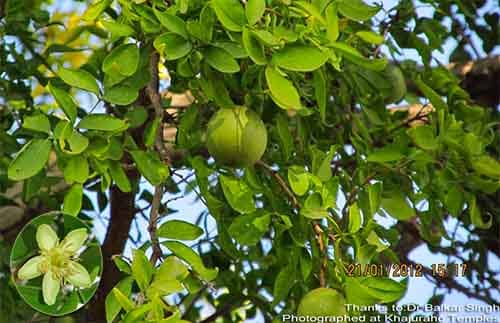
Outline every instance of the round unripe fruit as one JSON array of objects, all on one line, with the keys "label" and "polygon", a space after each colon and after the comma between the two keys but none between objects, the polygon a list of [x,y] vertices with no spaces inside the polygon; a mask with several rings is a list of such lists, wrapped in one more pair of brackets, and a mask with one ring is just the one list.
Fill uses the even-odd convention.
[{"label": "round unripe fruit", "polygon": [[318,288],[309,292],[302,298],[298,307],[297,314],[303,316],[341,316],[346,314],[345,303],[344,297],[340,293],[333,289],[329,288]]},{"label": "round unripe fruit", "polygon": [[219,164],[235,167],[244,167],[252,165],[262,157],[267,145],[267,131],[263,122],[255,112],[242,106],[238,106],[232,109],[221,109],[215,113],[208,123],[207,136],[207,147],[209,152]]},{"label": "round unripe fruit", "polygon": [[403,99],[406,94],[407,90],[405,79],[403,74],[399,67],[392,64],[388,64],[384,71],[384,75],[388,80],[391,85],[391,89],[389,90],[385,99],[386,103],[398,102]]}]

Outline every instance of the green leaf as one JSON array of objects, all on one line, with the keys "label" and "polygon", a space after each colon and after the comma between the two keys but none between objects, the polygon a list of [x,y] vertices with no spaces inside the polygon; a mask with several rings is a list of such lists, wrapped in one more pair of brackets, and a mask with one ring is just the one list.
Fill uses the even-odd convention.
[{"label": "green leaf", "polygon": [[160,266],[157,270],[155,277],[158,276],[166,279],[173,280],[179,280],[181,281],[188,277],[189,273],[187,266],[179,259],[174,256],[168,256]]},{"label": "green leaf", "polygon": [[[184,291],[185,289],[180,281],[166,278],[158,276],[155,276],[155,278],[148,289],[146,293],[147,297],[151,299],[155,297],[167,296],[174,293],[178,293]],[[162,313],[163,315],[163,310]]]},{"label": "green leaf", "polygon": [[302,15],[309,18],[308,19],[314,18],[318,22],[323,25],[326,25],[326,22],[321,13],[316,5],[307,1],[294,1],[293,4],[296,5],[304,11],[306,13]]},{"label": "green leaf", "polygon": [[288,170],[288,179],[291,188],[293,192],[299,196],[304,195],[308,191],[309,187],[309,174],[305,171],[303,167],[297,166],[291,166]]},{"label": "green leaf", "polygon": [[257,40],[249,29],[245,27],[242,34],[242,40],[243,46],[248,55],[253,62],[258,65],[267,65],[267,60],[264,52],[264,48],[262,44]]},{"label": "green leaf", "polygon": [[206,268],[198,254],[194,252],[191,248],[187,246],[182,243],[175,241],[167,241],[162,243],[177,256],[187,262],[191,266],[193,270],[199,274],[201,278],[207,281],[211,281],[215,279],[218,273],[218,268],[210,269]]},{"label": "green leaf", "polygon": [[170,31],[179,35],[180,35],[186,39],[188,38],[188,33],[186,27],[186,23],[182,19],[177,16],[170,14],[166,11],[162,12],[154,8],[154,13],[160,23]]},{"label": "green leaf", "polygon": [[121,321],[123,323],[130,323],[143,322],[146,315],[152,310],[153,306],[153,302],[147,302],[149,303],[142,304],[128,312],[127,313]]},{"label": "green leaf", "polygon": [[379,253],[385,250],[389,247],[389,244],[382,240],[380,238],[375,231],[371,231],[367,237],[366,240],[367,241],[369,245],[376,247],[376,252],[380,252]]},{"label": "green leaf", "polygon": [[323,208],[319,207],[315,208],[305,208],[305,207],[300,210],[300,214],[306,218],[314,220],[324,219],[329,217],[329,215],[328,211]]},{"label": "green leaf", "polygon": [[117,118],[106,114],[91,114],[86,116],[82,119],[78,125],[79,128],[83,129],[105,131],[116,131],[125,130],[127,127],[127,123],[123,120]]},{"label": "green leaf", "polygon": [[301,105],[300,98],[298,92],[293,83],[280,74],[277,70],[269,66],[265,70],[266,81],[270,91],[271,97],[276,104],[282,108],[287,109],[300,109]]},{"label": "green leaf", "polygon": [[99,96],[99,87],[94,77],[88,72],[84,70],[80,69],[79,70],[73,69],[68,69],[61,67],[58,72],[59,77],[67,84],[73,87],[85,90],[93,93]]},{"label": "green leaf", "polygon": [[358,277],[354,278],[348,277],[345,284],[345,288],[347,303],[359,305],[372,305],[378,303],[392,303],[402,298],[406,292],[406,283],[402,282],[397,282],[389,278],[377,277]]},{"label": "green leaf", "polygon": [[31,130],[45,133],[50,134],[51,128],[50,123],[46,115],[42,114],[33,114],[35,115],[27,116],[25,117],[23,123],[23,128]]},{"label": "green leaf", "polygon": [[157,51],[165,56],[166,60],[176,60],[185,56],[191,51],[192,47],[192,43],[180,35],[172,32],[167,32],[155,38],[153,45]]},{"label": "green leaf", "polygon": [[139,93],[138,89],[127,86],[122,85],[118,85],[110,88],[105,89],[105,92],[103,98],[106,101],[113,104],[125,106],[131,104],[137,100]]},{"label": "green leaf", "polygon": [[221,72],[226,73],[235,73],[239,71],[240,67],[235,59],[225,50],[221,48],[217,47],[210,47],[202,51],[204,57],[208,64],[215,69]]},{"label": "green leaf", "polygon": [[329,44],[329,45],[338,52],[346,59],[350,61],[355,64],[370,70],[376,71],[380,71],[384,70],[387,64],[387,59],[384,58],[380,59],[370,59],[366,58],[356,49],[345,43],[341,42],[333,42]]},{"label": "green leaf", "polygon": [[405,281],[398,282],[389,278],[383,277],[366,277],[361,280],[361,285],[365,287],[365,289],[369,295],[375,297],[379,299],[381,303],[391,303],[396,301],[400,299],[405,295],[406,291],[406,286]]},{"label": "green leaf", "polygon": [[47,86],[48,91],[52,94],[60,108],[61,108],[67,117],[73,122],[76,120],[78,107],[73,98],[68,92],[53,85],[50,81]]},{"label": "green leaf", "polygon": [[306,201],[305,201],[304,205],[300,211],[300,214],[304,217],[310,219],[319,219],[328,218],[329,214],[326,208],[323,204],[322,196],[319,192],[315,192],[307,197]]},{"label": "green leaf", "polygon": [[122,192],[131,192],[132,189],[131,184],[127,175],[119,162],[111,162],[110,165],[109,170],[111,177],[118,187]]},{"label": "green leaf", "polygon": [[102,65],[102,69],[104,73],[111,74],[115,74],[117,73],[125,76],[129,76],[133,75],[136,71],[138,67],[139,63],[139,48],[134,44],[124,44],[114,48],[104,59]]},{"label": "green leaf", "polygon": [[221,48],[225,50],[234,58],[244,58],[248,57],[248,56],[245,50],[240,43],[229,41],[219,41],[221,42],[217,42],[213,43],[213,47],[214,46]]},{"label": "green leaf", "polygon": [[242,31],[242,27],[246,24],[245,10],[243,8],[242,4],[237,0],[212,0],[211,4],[215,12],[218,19],[221,23],[223,27],[230,31],[238,32]]},{"label": "green leaf", "polygon": [[112,0],[98,0],[100,1],[96,1],[91,5],[90,5],[84,13],[82,17],[83,20],[90,21],[96,20],[104,11],[107,7],[111,4]]},{"label": "green leaf", "polygon": [[101,22],[105,29],[111,33],[113,37],[127,37],[132,36],[135,34],[135,30],[130,26],[126,24],[120,23],[110,20],[102,20],[99,22]]},{"label": "green leaf", "polygon": [[320,112],[320,116],[323,123],[326,121],[326,116],[327,94],[327,88],[325,76],[322,70],[319,69],[313,72],[313,79],[315,98]]},{"label": "green leaf", "polygon": [[409,136],[413,139],[416,145],[423,149],[428,150],[436,150],[438,147],[438,141],[435,135],[435,132],[432,126],[423,125],[408,129]]},{"label": "green leaf", "polygon": [[490,215],[488,215],[489,219],[487,222],[484,221],[480,210],[478,206],[477,205],[476,197],[475,196],[471,199],[470,203],[469,208],[470,219],[472,224],[473,225],[477,228],[486,230],[487,229],[491,228],[491,227],[493,223],[493,217]]},{"label": "green leaf", "polygon": [[75,184],[69,189],[64,198],[63,207],[63,212],[70,214],[74,216],[77,216],[81,209],[82,205],[83,191],[83,187],[81,183],[77,183],[79,184]]},{"label": "green leaf", "polygon": [[256,24],[262,17],[265,11],[266,5],[266,1],[264,0],[250,0],[246,2],[245,13],[249,24],[252,25]]},{"label": "green leaf", "polygon": [[351,20],[364,21],[371,19],[375,15],[376,15],[380,8],[375,6],[370,6],[366,4],[361,0],[343,0],[338,3],[338,9],[340,13]]},{"label": "green leaf", "polygon": [[305,72],[314,71],[320,67],[328,60],[329,56],[328,54],[313,46],[301,45],[287,45],[282,49],[273,54],[272,58],[272,62],[276,65],[287,70]]},{"label": "green leaf", "polygon": [[269,214],[262,215],[262,212],[257,211],[251,214],[247,214],[236,217],[231,224],[228,229],[229,234],[239,243],[243,245],[251,246],[255,245],[260,241],[263,234],[268,230],[271,218]]},{"label": "green leaf", "polygon": [[278,133],[280,139],[285,160],[288,160],[291,156],[292,152],[294,148],[294,143],[293,138],[291,132],[289,128],[289,121],[285,113],[280,113],[276,118],[276,129]]},{"label": "green leaf", "polygon": [[10,164],[8,168],[8,178],[15,181],[20,181],[31,177],[35,175],[44,168],[49,156],[52,145],[51,141],[47,139],[33,139],[24,146],[16,155],[14,159]]},{"label": "green leaf", "polygon": [[135,280],[141,291],[145,292],[147,289],[151,281],[153,276],[154,270],[153,266],[146,256],[144,252],[140,249],[133,249],[133,258],[131,266],[132,274]]},{"label": "green leaf", "polygon": [[382,183],[375,183],[368,186],[365,193],[361,195],[360,199],[365,207],[363,210],[363,212],[366,216],[371,218],[378,211],[380,207],[381,199]]},{"label": "green leaf", "polygon": [[365,244],[365,245],[360,246],[356,254],[356,261],[361,264],[364,265],[370,264],[372,259],[377,253],[377,247],[374,246],[369,244]]},{"label": "green leaf", "polygon": [[461,188],[456,186],[451,186],[453,187],[450,187],[447,193],[443,202],[450,214],[456,217],[462,212],[464,203],[464,194]]},{"label": "green leaf", "polygon": [[137,166],[139,171],[152,185],[156,186],[165,181],[169,174],[169,170],[167,166],[162,162],[156,154],[152,152],[147,152],[138,150],[134,150],[129,152]]},{"label": "green leaf", "polygon": [[333,159],[333,157],[335,153],[335,149],[332,147],[329,152],[322,157],[321,161],[318,166],[319,166],[315,171],[315,175],[323,182],[325,182],[331,179],[332,175],[331,163]]},{"label": "green leaf", "polygon": [[403,158],[404,156],[398,147],[391,145],[390,145],[375,150],[372,152],[368,154],[367,161],[370,162],[374,162],[383,163],[397,161]]},{"label": "green leaf", "polygon": [[171,220],[164,223],[159,227],[157,231],[157,235],[162,238],[174,239],[179,240],[195,240],[203,234],[203,230],[199,227],[191,223],[180,220]]},{"label": "green leaf", "polygon": [[327,27],[327,35],[328,39],[330,42],[334,42],[338,40],[339,34],[339,26],[338,19],[337,6],[335,3],[331,3],[325,10],[326,21]]},{"label": "green leaf", "polygon": [[372,31],[359,31],[357,32],[356,33],[356,37],[357,36],[366,42],[372,44],[379,45],[383,43],[384,41],[384,37]]},{"label": "green leaf", "polygon": [[301,250],[299,261],[299,265],[303,280],[306,281],[310,274],[312,270],[312,265],[313,267],[311,256],[306,248],[302,249]]},{"label": "green leaf", "polygon": [[114,255],[113,254],[112,259],[115,265],[120,271],[129,275],[133,274],[132,273],[131,269],[131,265],[123,258],[119,255]]},{"label": "green leaf", "polygon": [[236,211],[240,213],[253,213],[256,209],[255,202],[253,196],[253,192],[247,184],[242,180],[222,175],[219,178],[220,183],[226,198],[231,207]]},{"label": "green leaf", "polygon": [[289,264],[281,269],[276,278],[274,282],[273,294],[273,298],[272,307],[276,306],[279,302],[287,297],[296,280],[295,276],[296,276],[295,270],[293,266]]},{"label": "green leaf", "polygon": [[[106,319],[107,323],[112,323],[122,309],[122,306],[116,297],[114,292],[110,292],[106,297],[105,304]],[[116,284],[114,288],[120,291],[124,295],[128,297],[131,293],[133,282],[132,277],[126,277]]]},{"label": "green leaf", "polygon": [[361,228],[362,222],[362,215],[357,203],[355,201],[349,208],[349,225],[348,229],[350,233],[356,233]]},{"label": "green leaf", "polygon": [[135,128],[139,127],[147,121],[148,116],[147,112],[145,108],[140,106],[136,106],[132,108],[125,114],[125,121],[126,119],[129,124],[130,129],[131,128]]},{"label": "green leaf", "polygon": [[280,39],[267,30],[263,29],[253,29],[255,30],[251,30],[251,32],[260,42],[269,47],[271,47],[280,46],[282,43]]},{"label": "green leaf", "polygon": [[[88,146],[89,142],[88,138],[79,133],[78,131],[74,130],[70,130],[70,134],[62,140],[62,144],[60,140],[60,147],[65,147],[60,149],[65,152],[65,153],[73,155],[82,153]],[[64,142],[65,141],[67,142],[69,146],[69,151],[67,148]]]},{"label": "green leaf", "polygon": [[426,84],[424,83],[420,77],[417,77],[414,81],[417,86],[422,93],[430,100],[432,104],[436,109],[438,111],[447,111],[447,105],[440,95],[436,92],[430,87]]},{"label": "green leaf", "polygon": [[381,204],[382,208],[391,216],[399,220],[405,221],[410,219],[416,216],[415,211],[409,204],[406,198],[402,193],[396,192],[391,192],[390,197],[384,198],[382,199]]},{"label": "green leaf", "polygon": [[472,159],[471,163],[473,168],[477,173],[496,179],[500,179],[500,163],[493,158],[487,155],[482,155],[482,156]]},{"label": "green leaf", "polygon": [[73,182],[80,183],[84,183],[87,179],[89,175],[89,165],[87,159],[81,155],[77,155],[70,158],[67,163],[63,170],[64,177],[66,182],[70,184],[75,183]]},{"label": "green leaf", "polygon": [[113,295],[115,299],[124,310],[128,312],[133,310],[135,307],[134,303],[129,299],[129,297],[124,294],[121,290],[117,288],[113,288],[111,292]]}]

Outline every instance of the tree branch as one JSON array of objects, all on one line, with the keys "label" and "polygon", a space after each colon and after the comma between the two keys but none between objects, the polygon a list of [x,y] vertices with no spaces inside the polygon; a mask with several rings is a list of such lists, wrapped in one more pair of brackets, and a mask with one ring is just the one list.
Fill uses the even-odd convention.
[{"label": "tree branch", "polygon": [[[325,257],[323,261],[321,262],[319,276],[320,286],[322,287],[326,286],[326,275],[327,257],[325,245],[323,239],[323,235],[324,233],[320,225],[317,221],[313,221],[311,224],[314,231],[316,235],[316,240],[320,251]],[[261,160],[257,161],[257,165],[261,166],[269,172],[279,185],[286,193],[294,208],[299,209],[301,208],[301,206],[295,195],[291,190],[283,178],[279,174],[279,173],[273,170],[272,167]]]},{"label": "tree branch", "polygon": [[150,235],[152,246],[153,251],[150,260],[153,265],[160,259],[162,255],[162,251],[160,247],[158,238],[156,233],[159,216],[159,209],[161,204],[161,200],[163,193],[163,189],[162,185],[155,186],[154,194],[151,206],[151,209],[149,217],[148,231]]},{"label": "tree branch", "polygon": [[[106,297],[119,280],[121,276],[112,259],[113,255],[122,253],[126,243],[130,229],[132,221],[135,215],[135,192],[121,192],[115,184],[110,190],[110,219],[105,239],[102,246],[103,262],[103,271],[101,276],[100,285],[90,305],[88,313],[88,318],[89,322],[105,322],[105,301]],[[139,174],[134,169],[128,172],[128,177],[133,180],[138,180]]]},{"label": "tree branch", "polygon": [[[155,148],[158,152],[161,159],[168,163],[168,156],[163,141],[163,135],[164,131],[163,126],[163,117],[165,112],[161,104],[161,96],[159,92],[159,77],[158,73],[159,55],[155,50],[150,57],[150,66],[151,80],[146,89],[147,94],[154,109],[155,118],[160,120],[160,125],[155,135]],[[154,190],[154,192],[149,219],[148,231],[150,235],[153,250],[150,261],[154,264],[161,257],[162,253],[156,232],[160,206],[163,193],[163,189],[162,185],[157,185]]]}]

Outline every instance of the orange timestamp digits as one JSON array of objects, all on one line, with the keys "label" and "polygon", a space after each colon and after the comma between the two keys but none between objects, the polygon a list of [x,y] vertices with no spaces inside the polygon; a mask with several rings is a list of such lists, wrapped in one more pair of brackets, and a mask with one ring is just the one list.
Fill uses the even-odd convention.
[{"label": "orange timestamp digits", "polygon": [[430,268],[426,267],[421,264],[412,263],[408,264],[401,263],[399,264],[369,264],[351,263],[346,266],[346,274],[350,277],[396,277],[394,278],[403,277],[401,278],[410,277],[423,277],[424,274],[437,277],[446,277],[453,276],[458,277],[465,276],[467,269],[468,269],[467,264],[432,264]]}]

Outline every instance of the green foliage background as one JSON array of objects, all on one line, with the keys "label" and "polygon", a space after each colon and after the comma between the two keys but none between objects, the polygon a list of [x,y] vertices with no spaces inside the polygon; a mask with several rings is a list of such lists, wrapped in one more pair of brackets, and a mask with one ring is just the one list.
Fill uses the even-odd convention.
[{"label": "green foliage background", "polygon": [[[49,1],[6,1],[0,5],[0,125],[0,251],[2,263],[0,313],[10,321],[45,318],[28,310],[13,289],[6,260],[16,234],[27,220],[49,210],[61,210],[92,223],[90,212],[110,209],[109,229],[103,244],[104,272],[96,299],[73,317],[78,320],[100,322],[119,320],[126,322],[239,321],[254,316],[276,322],[283,313],[295,313],[301,297],[314,288],[325,285],[342,293],[349,304],[395,303],[405,294],[407,281],[385,277],[350,277],[347,270],[349,264],[411,263],[407,253],[423,243],[433,252],[449,255],[447,260],[469,263],[466,278],[477,288],[468,288],[449,276],[439,278],[427,263],[423,273],[436,284],[490,304],[498,304],[499,277],[493,261],[500,253],[498,90],[500,65],[493,53],[499,40],[499,4],[479,17],[478,8],[489,5],[484,1],[400,1],[389,10],[358,0],[267,0],[98,1],[80,4],[85,12],[48,12]],[[269,133],[266,154],[253,166],[237,170],[212,161],[206,148],[206,125],[215,110],[243,105],[260,115]],[[207,207],[194,223],[169,219],[171,199],[194,195]],[[399,110],[387,109],[398,90],[385,72],[389,63],[401,67],[408,89],[405,99],[417,112],[401,102]],[[134,247],[133,257],[120,256],[134,221],[143,215],[150,225],[139,233],[150,236],[150,242]],[[441,65],[433,56],[450,37],[459,44],[450,57],[457,68]],[[168,81],[170,93],[189,93],[195,100],[187,107],[175,106],[162,85]],[[397,61],[401,49],[415,49],[424,65],[411,60]],[[199,303],[216,307],[215,315],[202,318]],[[203,225],[209,216],[216,220],[217,232],[214,236]],[[419,17],[418,6],[433,7],[433,18]],[[444,224],[456,218],[457,229],[449,233]],[[466,241],[455,238],[458,227],[468,234]],[[381,225],[380,216],[392,220],[390,227]],[[441,292],[428,302],[442,302]],[[464,72],[465,61],[473,68]],[[90,200],[96,194],[98,206]],[[166,135],[175,128],[175,136]]]}]

